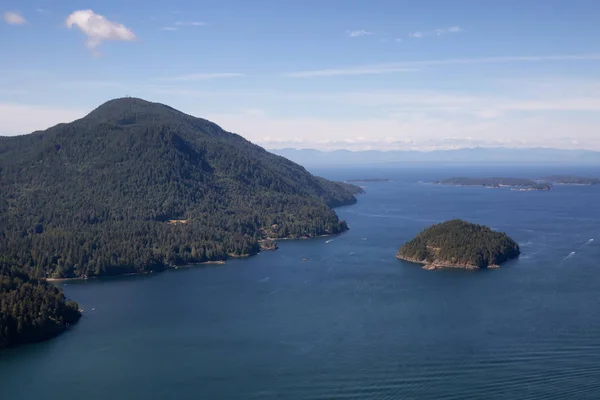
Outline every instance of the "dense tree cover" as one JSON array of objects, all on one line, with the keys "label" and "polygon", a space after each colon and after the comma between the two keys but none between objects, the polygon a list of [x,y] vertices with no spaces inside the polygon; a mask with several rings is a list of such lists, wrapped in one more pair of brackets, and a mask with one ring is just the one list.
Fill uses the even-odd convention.
[{"label": "dense tree cover", "polygon": [[63,292],[43,279],[34,278],[31,274],[5,260],[0,259],[0,349],[9,346],[45,340],[58,334],[79,320],[80,314],[77,304],[66,300]]},{"label": "dense tree cover", "polygon": [[546,182],[537,182],[531,179],[517,178],[497,178],[499,177],[482,178],[454,177],[456,178],[444,179],[446,180],[438,181],[436,183],[448,185],[467,186],[503,187],[501,186],[508,187],[522,188],[534,190],[550,190],[552,185]]},{"label": "dense tree cover", "polygon": [[485,268],[491,265],[498,265],[509,259],[517,257],[520,253],[519,246],[504,233],[496,232],[485,226],[470,223],[460,220],[453,220],[434,225],[426,229],[401,247],[398,253],[398,258],[431,264],[450,265]]},{"label": "dense tree cover", "polygon": [[553,175],[551,176],[544,177],[540,179],[540,180],[557,184],[568,184],[585,185],[589,185],[600,184],[600,179],[594,178],[576,176],[566,175]]},{"label": "dense tree cover", "polygon": [[111,100],[80,120],[21,137],[0,137],[0,254],[40,276],[58,277],[97,276],[158,270],[168,265],[224,259],[230,256],[253,254],[259,251],[259,240],[266,238],[300,238],[339,233],[348,228],[329,207],[354,203],[358,187],[314,177],[302,167],[282,157],[274,155],[234,134],[226,132],[211,122],[184,114],[167,106],[131,98]]}]

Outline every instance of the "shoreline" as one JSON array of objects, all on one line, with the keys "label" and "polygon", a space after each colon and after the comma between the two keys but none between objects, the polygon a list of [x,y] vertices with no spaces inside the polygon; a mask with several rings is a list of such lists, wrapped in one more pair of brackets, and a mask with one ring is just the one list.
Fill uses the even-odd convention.
[{"label": "shoreline", "polygon": [[[190,268],[197,265],[225,265],[229,259],[246,259],[258,255],[263,251],[274,251],[278,248],[273,249],[261,249],[256,253],[239,256],[226,255],[228,258],[224,260],[212,260],[201,262],[196,262],[170,266],[166,265],[160,270],[155,272],[163,272],[170,269],[186,268]],[[143,275],[151,275],[156,271],[150,271],[148,272],[137,272],[113,275],[102,276],[80,277],[56,278],[49,277],[41,278],[51,283],[54,282],[83,281],[93,279],[100,279],[117,277]],[[270,237],[264,238],[259,241],[270,240],[275,242],[279,241],[302,240],[308,240],[327,237],[340,236],[349,230],[349,226],[344,231],[337,233],[319,235],[306,237],[292,238],[272,238]],[[334,209],[339,207],[355,205],[358,201],[337,206],[330,208]],[[364,194],[364,190],[363,192],[359,194]]]},{"label": "shoreline", "polygon": [[[53,278],[41,278],[51,283],[56,282],[81,281],[92,280],[130,276],[151,275],[155,272],[163,272],[170,269],[187,268],[193,268],[194,266],[211,265],[226,265],[228,260],[241,259],[246,259],[257,255],[264,251],[274,251],[276,250],[264,249],[260,249],[262,250],[254,254],[251,254],[236,256],[228,254],[226,260],[212,260],[201,262],[193,262],[180,265],[166,266],[162,269],[157,271],[141,272],[137,272],[122,274],[101,276],[81,277]],[[338,236],[346,232],[345,231],[340,233],[334,234],[317,235],[312,237],[290,238],[267,238],[262,240],[284,241],[297,240],[308,240],[327,237]]]},{"label": "shoreline", "polygon": [[57,278],[42,278],[49,282],[53,282],[74,281],[83,281],[97,279],[113,277],[131,276],[144,275],[150,275],[154,273],[154,270],[149,272],[137,272],[115,275],[99,276],[83,277],[79,277]]},{"label": "shoreline", "polygon": [[485,269],[495,269],[500,268],[500,265],[493,264],[483,268],[473,265],[461,265],[453,264],[445,262],[436,262],[430,263],[423,260],[419,260],[407,257],[402,256],[397,254],[396,258],[402,261],[408,262],[421,265],[421,268],[427,270],[454,269],[476,270]]}]

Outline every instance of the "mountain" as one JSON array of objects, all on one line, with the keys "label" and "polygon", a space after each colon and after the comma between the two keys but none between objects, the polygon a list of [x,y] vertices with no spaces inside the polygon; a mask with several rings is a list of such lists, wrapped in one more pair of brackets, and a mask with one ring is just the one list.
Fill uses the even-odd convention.
[{"label": "mountain", "polygon": [[322,151],[311,149],[276,149],[270,150],[274,153],[306,166],[325,166],[394,163],[472,163],[548,164],[581,165],[585,164],[600,165],[600,152],[585,150],[566,150],[546,148],[504,148],[500,147],[492,148],[477,147],[452,150],[424,151],[379,151],[375,150],[363,151],[338,150],[332,151]]},{"label": "mountain", "polygon": [[360,189],[355,186],[333,182],[313,176],[302,167],[282,157],[272,154],[237,135],[225,131],[212,122],[182,113],[168,106],[133,98],[120,98],[105,103],[80,120],[19,137],[0,137],[0,253],[15,263],[26,266],[38,276],[59,277],[97,276],[156,271],[169,265],[218,260],[258,253],[260,240],[268,238],[301,238],[340,233],[347,229],[346,223],[339,220],[331,207],[354,203]]},{"label": "mountain", "polygon": [[520,250],[518,245],[504,233],[492,231],[490,228],[460,220],[450,220],[430,227],[421,232],[413,239],[402,246],[398,252],[397,258],[408,261],[425,264],[427,269],[434,269],[440,267],[456,267],[469,269],[495,267],[510,259],[518,257]]}]

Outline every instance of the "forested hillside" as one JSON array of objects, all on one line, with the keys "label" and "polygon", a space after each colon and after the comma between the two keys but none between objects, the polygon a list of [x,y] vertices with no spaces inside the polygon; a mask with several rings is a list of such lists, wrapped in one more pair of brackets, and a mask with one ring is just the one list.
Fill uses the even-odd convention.
[{"label": "forested hillside", "polygon": [[353,203],[359,188],[315,177],[300,166],[268,152],[237,135],[226,132],[211,122],[184,114],[167,106],[131,98],[111,100],[83,118],[68,124],[61,124],[44,131],[18,137],[0,137],[0,253],[16,264],[23,265],[37,276],[58,277],[95,276],[159,270],[170,264],[208,261],[256,253],[259,249],[258,240],[265,238],[298,238],[340,233],[348,228],[329,207]]},{"label": "forested hillside", "polygon": [[447,266],[455,266],[471,268],[483,268],[493,265],[498,265],[519,255],[520,251],[519,246],[504,233],[496,232],[485,226],[470,223],[460,220],[452,220],[429,227],[401,247],[397,256],[402,259],[434,265]]},{"label": "forested hillside", "polygon": [[36,279],[26,272],[21,267],[15,266],[5,260],[0,259],[0,349],[5,347],[44,340],[52,337],[60,333],[79,320],[81,315],[75,302],[67,302],[62,291],[48,283],[43,279]]}]

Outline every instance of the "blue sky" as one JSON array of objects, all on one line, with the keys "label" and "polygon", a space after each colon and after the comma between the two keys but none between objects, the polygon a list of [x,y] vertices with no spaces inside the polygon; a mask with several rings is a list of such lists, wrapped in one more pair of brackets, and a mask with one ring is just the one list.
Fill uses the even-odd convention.
[{"label": "blue sky", "polygon": [[206,118],[267,148],[374,149],[436,149],[481,146],[582,148],[600,150],[600,32],[597,28],[600,2],[588,0],[504,1],[463,0],[379,1],[324,0],[288,1],[261,0],[249,1],[51,1],[5,0],[0,7],[0,135],[20,134],[79,118],[108,99],[129,95],[164,103],[196,116]]}]

